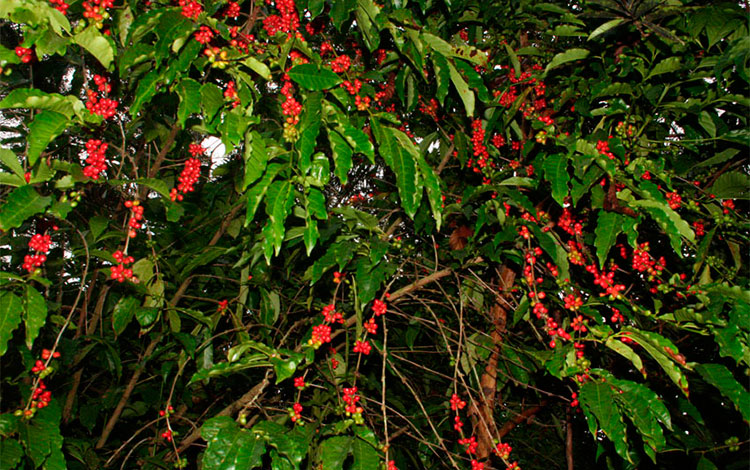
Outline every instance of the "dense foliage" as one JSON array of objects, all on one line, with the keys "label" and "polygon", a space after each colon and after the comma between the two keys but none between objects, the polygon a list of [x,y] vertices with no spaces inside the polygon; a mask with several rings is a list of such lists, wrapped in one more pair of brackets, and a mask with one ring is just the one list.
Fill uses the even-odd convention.
[{"label": "dense foliage", "polygon": [[376,3],[371,0],[1,0],[0,5],[0,270],[0,469],[198,468],[205,469],[427,469],[746,468],[750,438],[750,296],[747,261],[750,40],[747,5],[739,2],[622,0],[425,0]]}]

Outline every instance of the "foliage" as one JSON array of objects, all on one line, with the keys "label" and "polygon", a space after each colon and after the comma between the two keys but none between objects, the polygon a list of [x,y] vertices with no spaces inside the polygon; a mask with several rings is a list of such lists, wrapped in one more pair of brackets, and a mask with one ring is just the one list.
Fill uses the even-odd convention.
[{"label": "foliage", "polygon": [[0,195],[0,349],[2,373],[0,468],[269,468],[276,469],[469,468],[742,468],[749,455],[750,292],[743,254],[748,248],[748,93],[750,48],[747,9],[735,2],[654,1],[466,1],[278,0],[271,2],[208,0],[5,0],[0,3]]}]

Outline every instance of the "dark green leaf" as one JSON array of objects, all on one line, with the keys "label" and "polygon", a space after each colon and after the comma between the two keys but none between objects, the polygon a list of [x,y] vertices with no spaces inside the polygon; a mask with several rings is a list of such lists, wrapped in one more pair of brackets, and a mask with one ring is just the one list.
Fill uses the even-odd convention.
[{"label": "dark green leaf", "polygon": [[218,111],[224,104],[224,100],[223,93],[219,87],[212,83],[206,83],[201,86],[200,92],[201,100],[201,107],[203,111],[204,118],[208,121],[212,120]]},{"label": "dark green leaf", "polygon": [[592,434],[596,436],[597,427],[601,429],[613,443],[618,454],[624,459],[630,461],[627,443],[626,428],[621,414],[616,404],[616,397],[611,385],[605,382],[589,382],[580,387],[579,400],[582,408],[589,419],[588,424]]},{"label": "dark green leaf", "polygon": [[472,117],[474,113],[475,103],[475,97],[473,91],[470,90],[468,85],[461,76],[451,62],[447,62],[450,77],[464,105],[468,117]]},{"label": "dark green leaf", "polygon": [[253,131],[246,134],[245,141],[245,150],[244,154],[245,164],[245,172],[244,177],[243,190],[245,189],[263,175],[269,158],[266,148],[265,141],[259,133]]},{"label": "dark green leaf", "polygon": [[128,325],[135,315],[136,311],[139,307],[140,303],[136,298],[129,296],[121,299],[115,306],[113,310],[112,324],[115,334],[118,335],[122,333]]},{"label": "dark green leaf", "polygon": [[27,284],[25,291],[24,299],[25,303],[25,314],[24,318],[26,333],[26,344],[29,349],[32,348],[34,341],[37,337],[41,328],[45,325],[48,311],[46,302],[43,296],[36,289]]},{"label": "dark green leaf", "polygon": [[35,116],[29,127],[27,157],[31,166],[35,164],[41,154],[52,141],[61,133],[65,130],[69,122],[69,118],[60,113],[45,110]]},{"label": "dark green leaf", "polygon": [[569,192],[568,185],[570,178],[568,171],[568,157],[562,154],[554,154],[547,157],[543,165],[543,169],[545,174],[545,178],[549,181],[552,188],[552,196],[562,207]]},{"label": "dark green leaf", "polygon": [[21,322],[21,314],[23,307],[21,300],[15,295],[8,291],[2,291],[0,294],[0,356],[4,355],[7,349],[7,344],[12,336],[13,332]]},{"label": "dark green leaf", "polygon": [[322,470],[343,470],[343,464],[351,449],[351,437],[347,436],[334,436],[322,442],[320,446],[320,461],[322,465]]},{"label": "dark green leaf", "polygon": [[584,59],[591,53],[588,50],[579,48],[573,48],[558,54],[554,56],[545,69],[545,74],[549,72],[549,71],[566,63]]},{"label": "dark green leaf", "polygon": [[750,394],[743,385],[740,384],[726,367],[720,364],[699,364],[694,368],[702,377],[702,378],[719,390],[721,394],[729,399],[741,413],[745,422],[750,422]]},{"label": "dark green leaf", "polygon": [[161,79],[161,73],[157,70],[152,70],[144,77],[138,81],[138,86],[132,103],[130,107],[130,115],[135,117],[143,105],[148,102],[157,94],[159,82]]},{"label": "dark green leaf", "polygon": [[618,236],[622,231],[622,227],[624,216],[619,213],[599,210],[597,222],[597,226],[595,232],[596,237],[594,243],[597,250],[597,255],[600,267],[604,266],[609,252],[611,248],[616,242]]},{"label": "dark green leaf", "polygon": [[184,128],[185,122],[190,115],[193,114],[199,113],[201,109],[201,97],[200,93],[201,89],[201,85],[197,82],[189,78],[185,78],[177,85],[177,93],[180,99],[177,115],[180,126]]},{"label": "dark green leaf", "polygon": [[332,150],[333,158],[335,166],[334,170],[337,177],[338,177],[342,184],[347,184],[348,177],[348,173],[352,166],[352,157],[353,153],[352,149],[345,139],[336,131],[329,130],[328,135]]},{"label": "dark green leaf", "polygon": [[52,200],[49,196],[41,196],[30,186],[26,185],[15,189],[8,196],[4,204],[0,208],[0,229],[5,230],[18,227],[28,218],[45,210]]},{"label": "dark green leaf", "polygon": [[73,41],[85,49],[90,53],[101,63],[103,67],[108,69],[113,61],[116,50],[111,40],[103,35],[94,25],[91,25],[81,32],[73,36]]},{"label": "dark green leaf", "polygon": [[326,69],[320,69],[313,64],[300,64],[289,70],[288,75],[297,83],[302,87],[309,90],[318,91],[329,89],[341,83],[342,79],[336,74],[330,70]]}]

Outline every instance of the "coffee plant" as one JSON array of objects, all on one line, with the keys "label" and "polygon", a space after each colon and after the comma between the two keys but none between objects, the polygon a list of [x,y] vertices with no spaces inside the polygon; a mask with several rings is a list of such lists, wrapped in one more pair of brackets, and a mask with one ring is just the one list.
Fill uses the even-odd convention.
[{"label": "coffee plant", "polygon": [[399,0],[1,0],[0,19],[0,470],[136,468],[320,470],[746,468],[750,453],[750,287],[748,283],[750,47],[748,2],[681,0]]}]

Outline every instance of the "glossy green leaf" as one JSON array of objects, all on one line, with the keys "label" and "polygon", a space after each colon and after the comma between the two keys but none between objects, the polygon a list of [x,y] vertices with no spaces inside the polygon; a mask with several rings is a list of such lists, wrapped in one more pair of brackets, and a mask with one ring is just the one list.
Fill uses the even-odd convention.
[{"label": "glossy green leaf", "polygon": [[266,213],[272,229],[272,237],[270,241],[272,243],[277,255],[280,251],[286,229],[284,224],[289,214],[294,203],[294,189],[292,185],[289,181],[276,181],[268,188],[266,202]]},{"label": "glossy green leaf", "polygon": [[33,166],[36,162],[41,154],[52,141],[65,130],[69,122],[69,118],[62,114],[51,111],[45,110],[35,116],[29,127],[27,155],[29,165]]},{"label": "glossy green leaf", "polygon": [[248,226],[254,218],[257,209],[271,184],[279,172],[282,168],[282,164],[269,164],[262,179],[254,184],[247,192],[247,201],[245,226]]},{"label": "glossy green leaf", "polygon": [[667,375],[680,389],[687,397],[689,393],[688,382],[685,375],[675,361],[675,357],[679,354],[679,350],[671,341],[656,333],[634,329],[634,328],[627,327],[622,330],[628,333],[628,337],[644,348],[653,359],[660,365]]},{"label": "glossy green leaf", "polygon": [[437,85],[436,97],[441,105],[444,105],[444,100],[448,93],[450,82],[450,73],[448,61],[444,56],[438,53],[432,55],[435,77]]},{"label": "glossy green leaf", "polygon": [[300,64],[287,71],[291,79],[307,90],[318,91],[329,89],[340,84],[342,80],[339,76],[330,70],[326,69],[320,69],[313,64]]},{"label": "glossy green leaf", "polygon": [[159,70],[152,70],[144,77],[138,81],[138,84],[133,101],[130,107],[130,115],[135,117],[141,109],[143,105],[149,102],[158,92],[159,83],[161,80],[161,74]]},{"label": "glossy green leaf", "polygon": [[23,449],[17,440],[13,439],[5,439],[0,440],[0,468],[4,470],[11,470],[15,468],[21,460],[24,454]]},{"label": "glossy green leaf", "polygon": [[449,72],[451,80],[455,87],[465,107],[467,116],[470,117],[474,116],[475,100],[474,92],[470,90],[468,85],[461,75],[458,72],[452,63],[447,62]]},{"label": "glossy green leaf", "polygon": [[664,59],[654,66],[654,67],[649,73],[646,78],[647,79],[651,78],[658,75],[675,71],[681,69],[681,62],[680,57],[675,56]]},{"label": "glossy green leaf", "polygon": [[0,356],[4,355],[7,350],[7,342],[11,339],[13,332],[21,322],[21,314],[23,307],[21,300],[15,295],[8,291],[2,291],[0,294]]},{"label": "glossy green leaf", "polygon": [[631,206],[640,207],[644,208],[666,233],[676,254],[682,256],[681,246],[682,248],[682,236],[692,242],[695,240],[695,233],[687,222],[676,212],[665,203],[654,200],[638,200],[630,202]]},{"label": "glossy green leaf", "polygon": [[25,305],[25,313],[24,318],[26,333],[26,344],[29,349],[32,348],[34,341],[37,337],[41,328],[46,324],[48,310],[46,302],[43,296],[36,289],[28,284],[25,289],[24,301]]},{"label": "glossy green leaf", "polygon": [[350,452],[352,443],[352,438],[348,436],[334,436],[323,441],[320,446],[320,461],[323,470],[342,470],[344,462]]},{"label": "glossy green leaf", "polygon": [[720,175],[709,189],[715,197],[723,199],[750,199],[750,179],[746,174],[736,171],[730,171]]},{"label": "glossy green leaf", "polygon": [[180,101],[178,108],[177,115],[180,126],[184,128],[186,120],[191,114],[195,114],[201,112],[201,99],[200,95],[201,85],[196,81],[186,77],[185,79],[181,80],[176,88]]},{"label": "glossy green leaf", "polygon": [[483,102],[489,102],[490,98],[489,93],[482,77],[474,68],[474,66],[464,61],[456,59],[454,63],[457,70],[463,73],[467,80],[469,88],[475,89],[477,98]]},{"label": "glossy green leaf", "polygon": [[61,409],[57,400],[52,400],[49,405],[37,411],[33,420],[19,422],[19,438],[26,450],[26,454],[30,457],[36,467],[43,465],[45,469],[54,470],[64,470],[66,466],[65,459],[62,452],[63,438],[60,433]]},{"label": "glossy green leaf", "polygon": [[724,365],[718,364],[699,364],[694,368],[704,380],[718,389],[722,395],[728,398],[742,415],[745,422],[750,422],[750,395],[745,386],[739,383],[728,369]]},{"label": "glossy green leaf", "polygon": [[108,69],[113,61],[116,51],[114,45],[109,38],[105,37],[93,24],[79,33],[73,36],[73,41],[85,49],[97,59],[101,63],[103,67]]},{"label": "glossy green leaf", "polygon": [[51,197],[39,195],[31,186],[26,185],[14,189],[7,197],[4,203],[0,207],[0,229],[5,230],[18,227],[28,218],[44,211],[52,201]]},{"label": "glossy green leaf", "polygon": [[201,107],[203,111],[204,118],[209,121],[213,119],[219,109],[224,106],[224,98],[223,93],[219,87],[212,83],[206,83],[201,86],[200,92],[201,100]]},{"label": "glossy green leaf", "polygon": [[636,427],[644,442],[644,447],[649,445],[650,449],[644,449],[655,462],[655,453],[660,451],[666,446],[666,440],[663,433],[662,426],[671,429],[671,418],[669,412],[663,402],[654,391],[643,385],[625,380],[613,380],[612,383],[622,392],[614,394],[624,413]]},{"label": "glossy green leaf", "polygon": [[218,470],[250,470],[261,466],[262,458],[266,451],[266,441],[255,433],[239,428],[229,417],[221,417],[208,420],[201,429],[202,436],[208,443],[203,459],[203,467]]},{"label": "glossy green leaf", "polygon": [[25,172],[18,158],[14,152],[8,149],[0,148],[0,162],[13,172],[17,176],[24,179]]},{"label": "glossy green leaf", "polygon": [[605,341],[605,345],[630,361],[635,366],[636,370],[642,374],[645,379],[647,374],[640,357],[631,347],[611,337]]},{"label": "glossy green leaf", "polygon": [[265,141],[259,133],[253,131],[246,134],[245,139],[245,147],[244,152],[245,168],[243,190],[256,181],[262,176],[265,171],[269,157],[266,147]]},{"label": "glossy green leaf", "polygon": [[112,324],[115,334],[118,335],[122,333],[134,317],[136,310],[140,306],[140,302],[136,298],[128,296],[129,297],[123,297],[115,306],[113,310]]},{"label": "glossy green leaf", "polygon": [[590,41],[600,36],[614,28],[620,25],[624,20],[623,18],[617,18],[612,20],[608,21],[601,25],[591,32],[587,39]]},{"label": "glossy green leaf", "polygon": [[300,169],[304,175],[310,170],[311,158],[314,152],[318,135],[320,130],[322,106],[322,94],[318,93],[311,93],[305,102],[304,110],[300,124],[300,133],[297,142],[295,144],[300,153]]},{"label": "glossy green leaf", "polygon": [[79,99],[74,96],[65,96],[58,94],[49,94],[33,88],[13,89],[0,103],[0,109],[19,108],[47,110],[59,113],[71,119],[75,116],[82,120],[84,116],[89,114],[84,105]]},{"label": "glossy green leaf", "polygon": [[554,154],[548,156],[545,160],[543,166],[545,177],[552,187],[552,196],[561,206],[564,205],[565,199],[569,193],[568,185],[570,178],[568,171],[568,157],[562,154]]},{"label": "glossy green leaf", "polygon": [[443,202],[442,198],[443,194],[441,189],[440,180],[437,174],[425,159],[420,155],[417,161],[428,199],[431,208],[434,221],[435,221],[437,230],[439,231],[442,224],[442,208]]},{"label": "glossy green leaf", "polygon": [[584,59],[589,56],[590,52],[589,50],[578,48],[573,48],[564,52],[556,54],[548,64],[545,69],[545,74],[551,70],[560,66],[567,63],[576,61]]},{"label": "glossy green leaf", "polygon": [[594,244],[596,248],[600,267],[604,266],[610,250],[616,242],[618,236],[622,231],[623,220],[625,216],[615,212],[601,210],[598,212],[597,225],[595,231],[595,239]]},{"label": "glossy green leaf", "polygon": [[380,463],[380,454],[371,444],[361,439],[354,439],[352,442],[352,453],[353,455],[352,470],[369,470],[377,468]]},{"label": "glossy green leaf", "polygon": [[336,176],[338,177],[342,184],[347,184],[348,178],[348,173],[352,167],[352,161],[353,151],[348,143],[339,133],[329,129],[328,136],[331,146],[335,168],[334,169]]},{"label": "glossy green leaf", "polygon": [[588,423],[591,433],[596,436],[597,429],[601,429],[614,445],[618,455],[624,459],[630,461],[628,452],[626,428],[621,413],[616,404],[616,397],[610,384],[595,381],[586,383],[580,388],[579,399],[581,406],[588,418]]},{"label": "glossy green leaf", "polygon": [[402,206],[407,215],[413,218],[418,208],[421,201],[423,190],[423,182],[420,174],[417,170],[418,161],[420,157],[417,149],[408,136],[401,131],[391,128],[386,128],[386,134],[392,143],[390,150],[392,152],[389,165],[396,175],[397,185]]}]

